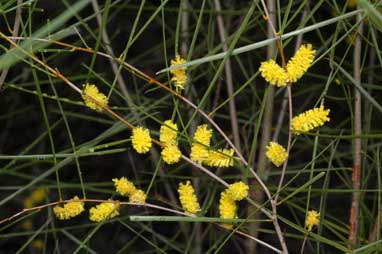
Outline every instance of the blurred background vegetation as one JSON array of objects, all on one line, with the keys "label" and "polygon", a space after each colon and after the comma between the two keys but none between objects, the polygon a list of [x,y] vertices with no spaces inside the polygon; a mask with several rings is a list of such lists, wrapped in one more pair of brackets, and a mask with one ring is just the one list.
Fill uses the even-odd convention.
[{"label": "blurred background vegetation", "polygon": [[[57,201],[61,190],[63,200],[76,195],[93,199],[123,199],[116,195],[111,178],[125,176],[148,193],[147,202],[181,211],[176,191],[180,181],[193,181],[202,208],[201,217],[218,218],[219,194],[225,187],[190,163],[184,160],[174,165],[166,165],[160,158],[160,149],[155,145],[147,155],[139,155],[131,148],[129,128],[107,112],[98,113],[85,107],[80,95],[60,79],[51,75],[46,66],[56,69],[81,90],[84,83],[93,83],[108,96],[110,108],[134,125],[141,125],[150,129],[152,136],[158,138],[160,125],[171,117],[177,122],[181,136],[180,145],[183,154],[189,156],[191,139],[196,126],[209,122],[188,104],[145,78],[131,66],[171,87],[169,72],[156,73],[169,65],[177,53],[190,62],[186,87],[181,93],[217,123],[263,180],[273,195],[276,191],[281,171],[266,160],[262,150],[271,138],[286,146],[289,131],[286,88],[270,88],[257,71],[261,62],[273,57],[281,64],[273,38],[267,27],[269,19],[274,20],[276,29],[283,36],[282,45],[288,60],[301,43],[311,43],[317,51],[314,63],[304,77],[292,87],[293,111],[297,114],[323,103],[330,111],[330,123],[319,129],[293,138],[284,184],[280,194],[278,210],[279,223],[290,253],[300,253],[305,236],[307,240],[304,253],[382,253],[381,221],[382,203],[381,141],[382,135],[381,65],[382,61],[381,29],[382,25],[381,1],[352,1],[310,0],[292,1],[266,1],[271,17],[266,17],[260,1],[184,0],[180,1],[70,0],[0,0],[0,29],[1,33],[0,68],[0,221],[24,209]],[[161,216],[175,215],[146,207],[123,206],[120,216],[100,224],[89,222],[87,212],[71,220],[59,221],[52,215],[51,207],[25,213],[11,221],[0,223],[0,253],[229,253],[273,253],[269,248],[233,231],[218,227],[215,223],[177,218],[172,221],[160,221]],[[251,220],[236,224],[239,230],[281,249],[273,224],[247,201],[241,201],[237,217]],[[228,182],[243,180],[251,185],[251,198],[268,210],[270,205],[245,165],[236,160],[235,166],[225,169],[209,168],[212,172]],[[354,193],[358,193],[359,214],[354,222],[359,224],[355,242],[349,242],[349,217]],[[353,145],[355,140],[361,141],[360,185],[358,190],[352,178],[355,151]],[[306,211],[313,209],[321,213],[319,226],[308,234],[304,227]],[[361,96],[361,133],[355,129],[354,97],[358,90]],[[215,147],[229,147],[226,141],[214,128],[213,143]],[[233,56],[210,57],[222,52],[229,52]],[[30,57],[36,56],[43,64]]]}]

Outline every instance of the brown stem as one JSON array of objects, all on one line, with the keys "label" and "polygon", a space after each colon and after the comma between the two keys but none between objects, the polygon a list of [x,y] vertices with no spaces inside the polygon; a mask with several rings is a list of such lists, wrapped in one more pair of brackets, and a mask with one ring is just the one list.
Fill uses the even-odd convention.
[{"label": "brown stem", "polygon": [[[360,138],[356,138],[354,141],[353,170],[352,176],[353,188],[353,193],[350,214],[350,226],[349,235],[348,239],[351,245],[350,248],[356,247],[357,243],[358,225],[359,205],[360,199],[360,195],[359,188],[360,190],[361,170],[361,154],[362,144]],[[353,56],[353,74],[356,85],[361,86],[361,52],[362,42],[361,37],[363,29],[363,23],[361,22],[357,29],[357,33],[355,41],[355,44]],[[362,126],[361,103],[361,95],[358,89],[354,87],[354,135],[362,135]],[[357,21],[360,21],[362,19],[362,15],[358,13],[357,17]]]}]

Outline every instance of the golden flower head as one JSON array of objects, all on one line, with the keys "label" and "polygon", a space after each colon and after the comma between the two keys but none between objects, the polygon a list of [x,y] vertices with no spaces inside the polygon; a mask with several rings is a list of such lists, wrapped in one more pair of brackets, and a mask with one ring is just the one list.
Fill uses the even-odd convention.
[{"label": "golden flower head", "polygon": [[269,143],[266,148],[266,155],[269,160],[276,166],[278,167],[283,164],[286,159],[288,155],[284,147],[279,144],[276,142],[269,142]]},{"label": "golden flower head", "polygon": [[185,184],[181,183],[179,183],[178,194],[179,192],[179,198],[182,206],[185,212],[192,214],[194,214],[200,211],[200,206],[196,197],[194,189],[189,180]]},{"label": "golden flower head", "polygon": [[117,192],[121,195],[123,196],[127,196],[135,192],[136,190],[136,188],[134,184],[125,177],[121,177],[120,179],[116,178],[112,179],[113,182]]},{"label": "golden flower head", "polygon": [[71,218],[75,217],[80,214],[84,211],[84,202],[78,201],[79,200],[78,196],[75,196],[62,206],[56,205],[53,209],[53,211],[56,217],[61,220],[67,220]]},{"label": "golden flower head", "polygon": [[132,136],[131,136],[133,148],[139,153],[145,153],[149,151],[152,145],[152,139],[151,139],[149,130],[147,128],[139,127],[135,127],[132,131]]},{"label": "golden flower head", "polygon": [[302,45],[297,51],[295,55],[288,61],[286,69],[287,69],[288,77],[288,81],[293,82],[295,82],[300,79],[307,70],[311,65],[314,59],[314,56],[316,51],[312,49],[312,45],[310,44],[305,44],[307,45]]},{"label": "golden flower head", "polygon": [[206,146],[210,146],[210,142],[212,135],[212,130],[208,128],[207,124],[203,124],[198,126],[194,134],[194,141],[196,141]]},{"label": "golden flower head", "polygon": [[238,201],[242,200],[243,199],[248,196],[248,194],[249,186],[243,182],[241,181],[240,181],[229,185],[228,189],[226,191],[227,195],[229,195],[233,200]]},{"label": "golden flower head", "polygon": [[192,160],[200,164],[206,160],[208,159],[209,153],[208,149],[203,145],[197,143],[193,143],[191,148],[191,152],[190,156],[191,160]]},{"label": "golden flower head", "polygon": [[147,196],[146,196],[145,192],[139,189],[137,189],[130,195],[129,196],[129,202],[143,204],[147,201],[146,200]]},{"label": "golden flower head", "polygon": [[104,220],[112,218],[119,215],[119,204],[114,202],[105,202],[93,207],[89,210],[89,218],[91,221],[100,222]]},{"label": "golden flower head", "polygon": [[160,142],[164,143],[165,144],[177,144],[177,139],[176,141],[177,136],[177,132],[178,128],[176,124],[171,121],[173,120],[166,120],[162,126],[160,128]]},{"label": "golden flower head", "polygon": [[293,117],[291,125],[291,131],[297,135],[308,132],[313,129],[320,126],[324,125],[324,123],[330,121],[330,118],[328,117],[330,110],[326,109],[322,106],[318,108],[311,109],[302,113],[297,116]]},{"label": "golden flower head", "polygon": [[[98,88],[93,84],[88,84],[88,83],[84,85],[84,88],[82,93],[82,97],[85,102],[86,106],[87,106],[92,109],[101,112],[103,108],[99,105],[105,106],[107,106],[108,102],[108,99],[103,93],[99,92]],[[100,105],[94,102],[95,99]]]},{"label": "golden flower head", "polygon": [[[174,83],[176,87],[180,89],[184,89],[184,85],[186,84],[187,80],[186,67],[182,67],[170,71],[171,74],[173,75],[171,79]],[[176,65],[183,64],[186,62],[185,60],[178,55],[176,55],[175,59],[171,60],[171,67]]]},{"label": "golden flower head", "polygon": [[179,162],[179,161],[181,157],[181,152],[177,145],[171,144],[169,145],[165,145],[161,153],[163,159],[166,163],[170,165],[175,163]]},{"label": "golden flower head", "polygon": [[320,219],[319,220],[320,215],[319,213],[313,210],[312,211],[308,211],[305,222],[305,229],[306,227],[308,231],[311,231],[314,226],[318,226]]},{"label": "golden flower head", "polygon": [[[237,217],[237,205],[234,199],[225,191],[224,190],[221,194],[220,200],[219,203],[219,210],[220,218],[227,219],[236,219]],[[232,228],[232,226],[228,224],[223,224],[228,228]]]},{"label": "golden flower head", "polygon": [[211,150],[209,151],[208,156],[208,157],[205,162],[206,165],[214,167],[226,167],[233,166],[234,164],[233,156],[234,152],[234,150],[232,149],[218,149],[217,151]]},{"label": "golden flower head", "polygon": [[288,75],[286,71],[281,67],[272,59],[269,60],[261,63],[259,70],[263,78],[272,85],[274,85],[278,87],[283,87],[287,85],[288,77]]},{"label": "golden flower head", "polygon": [[31,242],[31,247],[35,249],[42,250],[44,248],[45,244],[43,240],[39,239],[36,239]]}]

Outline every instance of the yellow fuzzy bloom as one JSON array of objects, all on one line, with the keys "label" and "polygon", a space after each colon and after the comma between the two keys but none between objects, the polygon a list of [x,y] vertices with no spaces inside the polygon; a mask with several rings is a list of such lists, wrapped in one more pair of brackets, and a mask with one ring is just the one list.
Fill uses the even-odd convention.
[{"label": "yellow fuzzy bloom", "polygon": [[292,119],[291,128],[292,132],[296,134],[297,135],[308,132],[313,129],[320,126],[324,125],[324,123],[330,121],[330,118],[328,117],[330,110],[326,109],[322,106],[318,108],[311,109],[300,114]]},{"label": "yellow fuzzy bloom", "polygon": [[[173,75],[171,79],[174,83],[176,87],[180,89],[184,89],[184,85],[186,84],[187,80],[186,67],[182,67],[170,71],[171,74]],[[183,64],[186,62],[185,59],[181,58],[179,55],[176,55],[175,59],[172,59],[171,62],[171,67],[176,65]]]},{"label": "yellow fuzzy bloom", "polygon": [[136,189],[138,190],[134,190],[136,191],[132,193],[129,197],[129,202],[143,204],[147,201],[146,200],[147,196],[146,196],[145,192],[139,189]]},{"label": "yellow fuzzy bloom", "polygon": [[205,145],[206,146],[210,146],[210,142],[212,135],[212,130],[208,128],[209,127],[205,124],[198,126],[195,133],[194,134],[194,141],[196,141],[200,143]]},{"label": "yellow fuzzy bloom", "polygon": [[243,199],[248,196],[248,194],[249,186],[243,182],[241,181],[240,181],[229,185],[228,189],[226,191],[227,195],[229,195],[233,200],[238,201],[242,200]]},{"label": "yellow fuzzy bloom", "polygon": [[234,164],[233,156],[234,152],[234,150],[232,149],[219,149],[216,151],[209,151],[208,156],[208,157],[205,162],[206,165],[214,167],[226,167],[233,166]]},{"label": "yellow fuzzy bloom", "polygon": [[287,85],[288,79],[288,75],[286,71],[281,67],[272,59],[269,60],[261,63],[259,70],[263,78],[272,85],[274,85],[278,87],[283,87]]},{"label": "yellow fuzzy bloom", "polygon": [[194,189],[189,180],[185,184],[181,183],[179,183],[178,194],[179,192],[179,198],[182,206],[185,212],[192,214],[194,214],[200,211],[200,206],[196,197]]},{"label": "yellow fuzzy bloom", "polygon": [[308,211],[305,222],[305,229],[306,227],[308,231],[311,231],[314,226],[318,226],[320,219],[319,220],[320,213],[317,212],[313,210],[312,211]]},{"label": "yellow fuzzy bloom", "polygon": [[160,142],[164,143],[165,144],[177,144],[177,139],[176,141],[177,136],[177,132],[178,128],[176,124],[171,121],[173,120],[166,120],[162,126],[160,128]]},{"label": "yellow fuzzy bloom", "polygon": [[300,79],[307,70],[311,65],[314,59],[314,56],[316,51],[312,49],[312,45],[311,44],[307,44],[301,46],[293,57],[288,61],[287,66],[288,80],[291,82],[295,82]]},{"label": "yellow fuzzy bloom", "polygon": [[200,164],[208,159],[209,153],[208,149],[203,145],[201,145],[197,143],[193,143],[191,148],[191,152],[190,156],[191,160],[192,160]]},{"label": "yellow fuzzy bloom", "polygon": [[93,207],[89,210],[89,218],[91,221],[100,222],[104,220],[112,218],[119,215],[119,205],[118,203],[110,202],[105,202]]},{"label": "yellow fuzzy bloom", "polygon": [[35,249],[43,249],[45,245],[44,241],[40,239],[35,239],[37,240],[33,240],[31,243],[31,247]]},{"label": "yellow fuzzy bloom", "polygon": [[279,144],[276,142],[269,142],[269,143],[266,147],[266,155],[269,160],[276,166],[278,167],[283,164],[286,159],[288,155],[284,147]]},{"label": "yellow fuzzy bloom", "polygon": [[116,178],[112,179],[113,182],[117,192],[121,195],[123,196],[127,196],[130,195],[136,191],[136,188],[134,184],[125,177],[121,177],[120,179]]},{"label": "yellow fuzzy bloom", "polygon": [[176,145],[170,144],[172,145],[166,145],[163,149],[161,153],[163,159],[166,163],[170,165],[175,163],[179,162],[179,161],[181,157],[181,152],[177,145]]},{"label": "yellow fuzzy bloom", "polygon": [[132,136],[131,136],[133,148],[139,153],[143,154],[149,151],[152,145],[152,139],[151,139],[149,130],[147,128],[139,127],[135,127],[132,131]]},{"label": "yellow fuzzy bloom", "polygon": [[79,199],[77,195],[70,200],[62,206],[56,206],[52,209],[56,217],[61,220],[67,220],[71,218],[75,217],[80,214],[84,211],[84,202],[78,201]]},{"label": "yellow fuzzy bloom", "polygon": [[[237,217],[237,205],[234,199],[225,191],[224,190],[221,194],[220,200],[219,203],[219,210],[220,218],[227,219],[236,219]],[[223,224],[227,227],[230,228],[232,228],[232,226],[227,224]]]},{"label": "yellow fuzzy bloom", "polygon": [[[92,109],[100,112],[101,110],[102,112],[102,107],[99,105],[107,106],[108,102],[108,100],[106,96],[103,93],[99,92],[98,88],[93,84],[88,84],[88,83],[84,85],[84,88],[82,92],[82,97],[85,102],[86,106],[87,106]],[[87,96],[89,96],[98,102],[100,105],[96,103],[91,99]]]}]

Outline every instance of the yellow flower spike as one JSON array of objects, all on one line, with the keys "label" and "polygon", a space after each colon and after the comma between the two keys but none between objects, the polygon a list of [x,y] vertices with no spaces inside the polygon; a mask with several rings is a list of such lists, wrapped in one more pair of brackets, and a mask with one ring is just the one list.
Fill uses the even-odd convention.
[{"label": "yellow flower spike", "polygon": [[179,197],[182,207],[186,213],[194,214],[200,211],[200,206],[197,199],[194,189],[189,180],[185,184],[183,183],[179,183],[178,194],[179,192]]},{"label": "yellow flower spike", "polygon": [[311,65],[314,59],[314,56],[316,51],[312,49],[312,45],[310,44],[305,44],[307,45],[302,45],[297,51],[295,55],[288,61],[286,69],[287,69],[288,77],[288,81],[293,82],[295,82],[300,79],[307,70]]},{"label": "yellow flower spike", "polygon": [[71,218],[75,217],[82,213],[85,209],[84,208],[84,202],[78,201],[79,200],[78,196],[75,196],[62,206],[56,205],[53,209],[53,211],[56,217],[60,220],[67,220]]},{"label": "yellow flower spike", "polygon": [[283,87],[287,85],[288,80],[288,76],[287,72],[272,59],[269,60],[261,63],[259,70],[263,78],[272,85],[274,85],[278,87]]},{"label": "yellow flower spike", "polygon": [[206,160],[208,159],[209,153],[208,149],[203,145],[197,143],[193,143],[191,148],[191,152],[190,156],[191,160],[196,162],[200,164]]},{"label": "yellow flower spike", "polygon": [[152,145],[152,139],[151,139],[149,130],[147,128],[139,127],[135,127],[132,131],[132,136],[131,136],[133,148],[139,153],[141,154],[145,153],[149,151]]},{"label": "yellow flower spike", "polygon": [[112,218],[119,215],[119,205],[118,203],[110,202],[105,202],[93,207],[89,210],[89,218],[91,221],[100,222],[104,220]]},{"label": "yellow flower spike", "polygon": [[176,141],[177,136],[177,132],[178,128],[176,124],[171,121],[173,120],[166,120],[162,126],[160,128],[160,142],[164,143],[165,144],[177,144],[177,139]]},{"label": "yellow flower spike", "polygon": [[248,196],[248,194],[249,186],[243,182],[241,181],[240,181],[229,185],[228,189],[226,191],[227,195],[229,195],[233,200],[238,201],[242,200],[243,199]]},{"label": "yellow flower spike", "polygon": [[181,157],[181,152],[177,145],[166,145],[163,149],[161,153],[162,157],[164,161],[165,162],[170,165],[179,162]]},{"label": "yellow flower spike", "polygon": [[194,134],[194,140],[206,146],[210,146],[210,142],[212,135],[212,130],[208,128],[207,124],[202,124],[204,125],[199,125],[196,130]]},{"label": "yellow flower spike", "polygon": [[266,147],[266,155],[269,160],[276,166],[278,167],[282,165],[287,158],[288,156],[287,152],[284,147],[279,144],[276,142],[269,142],[269,143]]},{"label": "yellow flower spike", "polygon": [[[225,191],[224,190],[221,194],[220,200],[219,203],[219,210],[220,218],[227,219],[236,219],[237,217],[237,205],[234,199]],[[228,228],[232,228],[232,226],[228,224],[223,224]]]},{"label": "yellow flower spike", "polygon": [[302,113],[297,116],[293,117],[291,125],[291,129],[294,134],[299,135],[302,133],[305,133],[317,127],[324,125],[324,123],[330,121],[330,118],[328,117],[330,110],[326,109],[322,106],[318,108],[311,109]]},{"label": "yellow flower spike", "polygon": [[139,189],[136,190],[136,191],[132,193],[129,197],[129,202],[143,204],[146,202],[146,197],[147,199],[145,192]]},{"label": "yellow flower spike", "polygon": [[121,177],[120,179],[116,178],[112,179],[113,182],[117,192],[121,195],[123,196],[127,196],[130,195],[136,191],[136,188],[134,184],[125,177]]},{"label": "yellow flower spike", "polygon": [[84,87],[82,97],[86,105],[87,106],[92,109],[100,112],[102,111],[102,107],[101,107],[97,104],[91,99],[86,96],[87,95],[94,99],[95,100],[103,106],[107,106],[108,102],[108,100],[106,96],[103,93],[99,92],[98,88],[93,84],[88,84],[88,83],[84,85]]},{"label": "yellow flower spike", "polygon": [[[173,81],[176,87],[180,89],[184,89],[184,85],[186,84],[187,80],[187,76],[186,72],[187,68],[185,67],[180,67],[182,68],[175,69],[170,71],[170,72],[173,76],[172,75],[171,81]],[[179,65],[180,64],[184,64],[186,61],[178,55],[176,55],[175,59],[171,60],[171,66]]]},{"label": "yellow flower spike", "polygon": [[319,216],[320,218],[320,213],[314,210],[310,211],[308,211],[305,222],[305,229],[306,227],[308,231],[311,231],[314,226],[318,226],[320,221]]},{"label": "yellow flower spike", "polygon": [[219,150],[215,151],[212,150],[208,152],[208,157],[205,162],[206,165],[213,167],[226,167],[233,166],[234,164],[233,156],[234,152],[234,150],[232,149],[217,149]]}]

